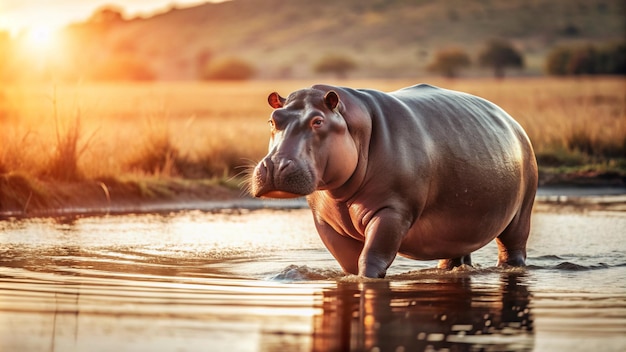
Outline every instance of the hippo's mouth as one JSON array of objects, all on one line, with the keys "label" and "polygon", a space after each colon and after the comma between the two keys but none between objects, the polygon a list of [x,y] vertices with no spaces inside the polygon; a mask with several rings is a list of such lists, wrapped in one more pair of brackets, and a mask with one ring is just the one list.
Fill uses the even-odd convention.
[{"label": "hippo's mouth", "polygon": [[271,181],[275,180],[266,180],[266,182],[260,182],[257,175],[257,177],[253,177],[251,192],[254,197],[261,198],[293,198],[305,196],[311,193],[315,190],[314,188],[309,190],[309,187],[296,186],[292,183],[289,183],[281,185],[276,185]]},{"label": "hippo's mouth", "polygon": [[295,198],[304,196],[300,194],[296,194],[288,192],[276,190],[272,191],[269,191],[265,193],[259,195],[255,195],[255,197],[268,198],[281,198],[279,199]]},{"label": "hippo's mouth", "polygon": [[316,185],[313,180],[314,178],[310,170],[305,167],[295,168],[288,170],[274,170],[273,164],[267,160],[260,163],[255,168],[251,180],[251,192],[254,197],[271,198],[292,198],[305,196],[315,191]]}]

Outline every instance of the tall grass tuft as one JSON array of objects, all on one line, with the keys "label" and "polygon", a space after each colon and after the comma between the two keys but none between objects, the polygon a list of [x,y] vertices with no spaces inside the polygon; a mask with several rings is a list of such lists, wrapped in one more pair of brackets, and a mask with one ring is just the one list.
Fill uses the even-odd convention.
[{"label": "tall grass tuft", "polygon": [[251,147],[248,143],[240,141],[231,140],[229,141],[221,141],[218,143],[213,143],[202,152],[199,157],[199,161],[204,167],[206,173],[213,177],[224,177],[236,175],[244,164],[250,163],[248,158],[252,156],[259,159],[254,151],[251,156]]},{"label": "tall grass tuft", "polygon": [[604,138],[593,133],[593,130],[586,128],[578,127],[580,128],[573,129],[566,138],[566,143],[569,150],[573,152],[580,152],[596,159],[626,157],[626,134],[620,139],[618,135],[613,138]]},{"label": "tall grass tuft", "polygon": [[79,108],[76,109],[74,117],[64,129],[60,126],[57,99],[56,86],[52,99],[54,120],[56,135],[56,147],[54,153],[43,172],[43,176],[59,181],[72,182],[83,180],[84,176],[78,166],[79,159],[86,149],[89,143],[85,142],[82,147],[79,147],[79,140],[81,136],[81,113]]},{"label": "tall grass tuft", "polygon": [[142,173],[168,177],[178,175],[177,165],[181,156],[179,149],[173,144],[170,135],[167,131],[157,132],[153,131],[146,136],[139,151],[133,155],[127,164],[127,168],[132,171],[138,171]]},{"label": "tall grass tuft", "polygon": [[42,176],[60,181],[73,182],[82,180],[84,177],[78,166],[78,162],[81,154],[85,151],[87,144],[79,147],[79,140],[81,135],[80,122],[79,116],[77,116],[71,125],[67,127],[65,131],[61,132],[57,136],[56,148],[44,171]]},{"label": "tall grass tuft", "polygon": [[0,174],[7,173],[17,170],[25,171],[26,166],[22,164],[26,163],[31,164],[26,160],[27,152],[30,148],[26,141],[27,141],[29,133],[25,133],[21,139],[16,136],[20,133],[17,129],[12,129],[8,131],[4,130],[4,135],[0,137],[1,138],[0,149]]}]

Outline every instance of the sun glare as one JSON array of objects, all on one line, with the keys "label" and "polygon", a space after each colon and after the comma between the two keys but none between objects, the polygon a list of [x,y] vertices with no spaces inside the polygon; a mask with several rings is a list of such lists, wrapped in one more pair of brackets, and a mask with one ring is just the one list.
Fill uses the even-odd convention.
[{"label": "sun glare", "polygon": [[29,29],[25,35],[24,39],[24,43],[27,48],[34,51],[46,51],[50,49],[54,46],[56,40],[57,34],[57,29],[53,27],[47,26],[34,26]]}]

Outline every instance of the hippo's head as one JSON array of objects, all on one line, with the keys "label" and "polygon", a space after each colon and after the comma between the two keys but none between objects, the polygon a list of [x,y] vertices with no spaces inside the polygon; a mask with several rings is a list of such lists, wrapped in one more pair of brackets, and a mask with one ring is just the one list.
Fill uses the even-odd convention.
[{"label": "hippo's head", "polygon": [[313,88],[295,91],[286,99],[275,93],[269,94],[268,103],[275,109],[268,120],[271,131],[268,155],[254,168],[251,180],[251,192],[256,197],[287,198],[307,195],[317,190],[338,188],[348,180],[356,168],[358,161],[358,151],[344,118],[340,113],[342,104],[337,93],[333,91],[326,92]]}]

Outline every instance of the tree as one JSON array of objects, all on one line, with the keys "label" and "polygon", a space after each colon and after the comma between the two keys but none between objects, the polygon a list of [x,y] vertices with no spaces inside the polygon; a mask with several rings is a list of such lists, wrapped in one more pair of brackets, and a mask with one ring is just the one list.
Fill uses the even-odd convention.
[{"label": "tree", "polygon": [[621,42],[615,43],[607,45],[602,51],[603,53],[603,71],[610,74],[626,75],[626,40]]},{"label": "tree", "polygon": [[215,61],[210,61],[206,69],[202,72],[200,78],[208,80],[247,80],[254,76],[256,72],[255,68],[247,62],[241,59],[234,57],[230,57]]},{"label": "tree", "polygon": [[571,53],[569,49],[564,47],[557,47],[551,51],[548,55],[546,59],[545,69],[548,74],[555,75],[564,75],[568,74],[568,64],[570,59]]},{"label": "tree", "polygon": [[502,78],[505,76],[505,68],[509,67],[518,68],[523,68],[524,64],[522,55],[507,41],[499,39],[495,39],[490,41],[489,41],[479,55],[479,62],[481,66],[493,68],[495,77]]},{"label": "tree", "polygon": [[316,73],[334,73],[338,79],[343,79],[347,78],[347,73],[352,70],[354,70],[357,66],[356,62],[347,56],[332,54],[321,58],[313,67]]},{"label": "tree", "polygon": [[597,47],[591,44],[583,45],[561,46],[554,49],[547,55],[545,67],[547,73],[553,75],[578,75],[601,74],[615,74],[622,75],[626,74],[626,42],[619,42]]},{"label": "tree", "polygon": [[461,49],[452,47],[440,50],[436,53],[433,62],[430,63],[427,68],[430,71],[439,73],[448,78],[453,78],[458,76],[458,71],[462,69],[470,66],[471,62],[468,54]]},{"label": "tree", "polygon": [[575,75],[588,74],[597,74],[599,70],[599,58],[600,56],[596,48],[590,45],[588,45],[572,52],[569,58],[567,70],[570,73]]},{"label": "tree", "polygon": [[90,23],[99,24],[114,24],[124,21],[121,9],[115,6],[105,6],[96,10],[88,20]]}]

